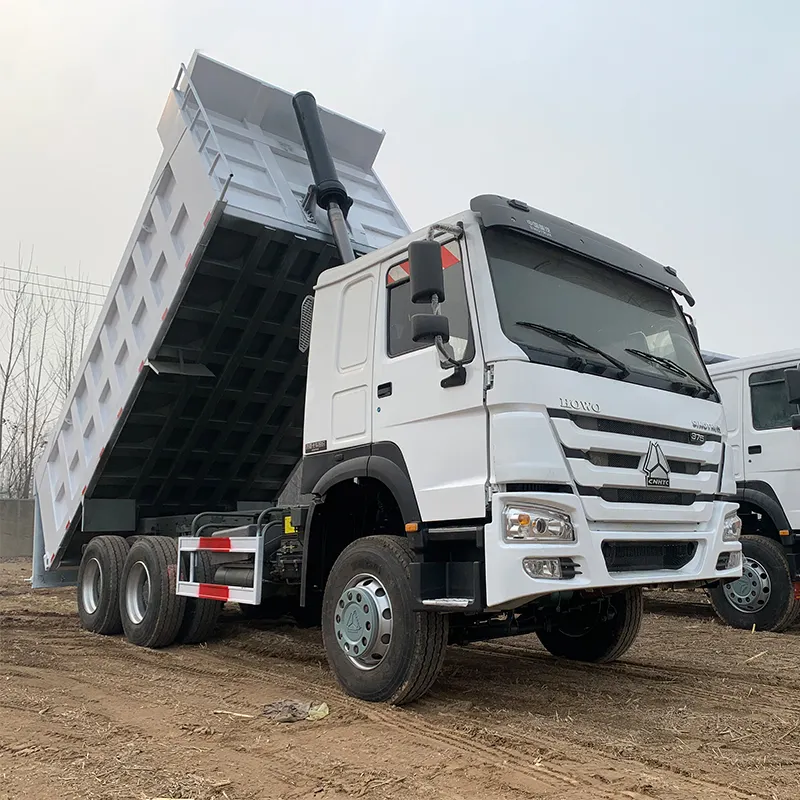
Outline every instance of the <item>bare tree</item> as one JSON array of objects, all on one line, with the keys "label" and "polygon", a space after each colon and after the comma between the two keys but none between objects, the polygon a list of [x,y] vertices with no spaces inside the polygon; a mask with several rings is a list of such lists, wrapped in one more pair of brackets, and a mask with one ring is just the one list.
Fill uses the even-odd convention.
[{"label": "bare tree", "polygon": [[18,378],[18,369],[24,348],[22,345],[30,323],[31,290],[32,280],[32,252],[27,265],[23,262],[21,248],[18,254],[18,268],[13,277],[7,278],[5,270],[0,277],[0,341],[2,348],[0,352],[0,481],[3,477],[3,467],[8,465],[14,441],[8,434],[16,432],[16,425],[8,413]]},{"label": "bare tree", "polygon": [[28,498],[32,495],[33,475],[35,464],[46,443],[44,432],[51,420],[56,399],[56,394],[46,380],[47,345],[51,334],[54,302],[52,298],[43,293],[32,304],[34,315],[30,324],[21,362],[22,385],[21,389],[22,409],[21,446],[22,450],[21,467],[18,480],[17,497]]},{"label": "bare tree", "polygon": [[28,498],[33,494],[33,479],[36,462],[46,446],[47,438],[68,395],[80,363],[98,304],[90,300],[89,283],[82,278],[64,278],[61,284],[55,286],[43,281],[32,268],[32,254],[25,265],[20,253],[17,268],[0,268],[0,495]]}]

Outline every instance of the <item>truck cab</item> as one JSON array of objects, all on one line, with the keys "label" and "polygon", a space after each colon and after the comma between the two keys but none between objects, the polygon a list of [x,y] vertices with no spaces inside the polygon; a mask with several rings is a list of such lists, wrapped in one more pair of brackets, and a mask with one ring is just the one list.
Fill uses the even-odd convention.
[{"label": "truck cab", "polygon": [[794,374],[800,364],[800,351],[794,350],[738,359],[729,359],[709,366],[709,371],[725,408],[728,444],[743,525],[744,578],[712,589],[712,600],[721,619],[736,627],[780,631],[790,626],[800,613],[800,487],[800,433],[797,429],[800,411],[800,392],[790,390],[786,373]]},{"label": "truck cab", "polygon": [[[471,611],[511,609],[544,595],[565,590],[725,579],[739,574],[738,541],[723,542],[725,524],[735,517],[735,505],[720,496],[734,489],[724,468],[722,408],[675,295],[690,298],[684,285],[672,271],[611,241],[514,200],[489,195],[475,198],[469,210],[430,228],[441,253],[444,299],[439,308],[448,322],[451,362],[432,341],[414,339],[414,316],[428,309],[414,303],[408,240],[322,274],[315,293],[305,425],[303,492],[319,498],[344,477],[379,479],[401,501],[403,524],[422,525],[433,542],[438,528],[463,527],[465,544],[481,540],[480,569],[474,570],[474,558],[451,543],[437,574],[432,559],[422,563],[420,603],[442,608],[462,606]],[[536,520],[529,531],[518,520],[527,515]],[[447,585],[461,587],[456,597]]]}]

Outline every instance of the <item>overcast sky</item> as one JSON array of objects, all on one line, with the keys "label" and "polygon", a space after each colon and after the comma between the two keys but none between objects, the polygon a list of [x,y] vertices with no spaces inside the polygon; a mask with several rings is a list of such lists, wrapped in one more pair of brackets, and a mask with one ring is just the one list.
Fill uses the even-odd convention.
[{"label": "overcast sky", "polygon": [[16,264],[18,246],[33,247],[40,272],[78,274],[108,284],[117,268],[161,150],[155,127],[181,61],[189,61],[193,48],[287,90],[311,89],[322,105],[388,132],[375,168],[412,227],[418,227],[467,207],[471,196],[487,192],[513,196],[619,240],[675,268],[697,297],[696,315],[704,348],[741,355],[800,346],[800,3],[795,0],[401,0],[224,0],[0,0],[0,264]]}]

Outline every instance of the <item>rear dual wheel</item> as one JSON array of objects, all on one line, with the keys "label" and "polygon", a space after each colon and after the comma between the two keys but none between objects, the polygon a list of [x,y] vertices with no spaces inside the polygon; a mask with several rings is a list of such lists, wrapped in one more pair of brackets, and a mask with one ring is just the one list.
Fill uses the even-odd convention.
[{"label": "rear dual wheel", "polygon": [[[78,607],[82,626],[89,631],[106,634],[123,632],[131,643],[151,648],[164,647],[177,640],[183,643],[193,643],[206,640],[215,627],[222,605],[219,601],[183,598],[175,594],[177,570],[177,543],[168,537],[148,536],[139,538],[130,546],[124,538],[116,536],[101,536],[91,540],[84,552],[78,578]],[[213,569],[208,553],[197,553],[195,579],[202,582],[212,582]]]}]

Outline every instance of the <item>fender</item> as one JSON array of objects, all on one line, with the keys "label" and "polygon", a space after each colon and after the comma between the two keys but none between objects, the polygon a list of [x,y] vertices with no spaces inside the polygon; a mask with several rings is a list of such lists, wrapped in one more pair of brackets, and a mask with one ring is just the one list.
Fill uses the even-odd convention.
[{"label": "fender", "polygon": [[757,506],[767,514],[778,530],[791,530],[788,519],[777,496],[771,486],[765,482],[759,481],[746,481],[737,483],[737,498],[742,501]]},{"label": "fender", "polygon": [[[301,493],[310,493],[314,496],[306,523],[306,531],[303,541],[304,549],[307,553],[317,542],[313,532],[313,520],[315,509],[327,492],[337,484],[360,477],[368,477],[382,482],[393,496],[399,507],[404,523],[421,521],[419,509],[412,483],[400,448],[392,442],[381,442],[370,445],[304,457]],[[302,607],[306,605],[309,558],[304,557],[301,570],[300,602]]]}]

